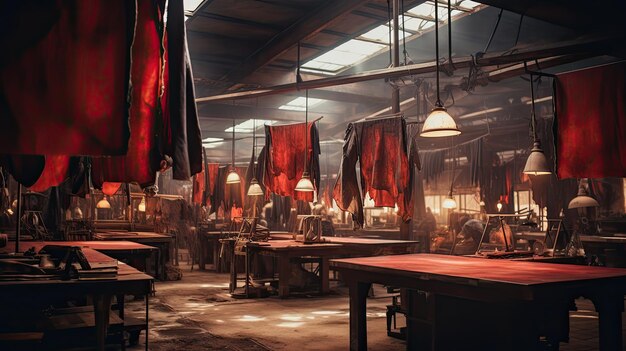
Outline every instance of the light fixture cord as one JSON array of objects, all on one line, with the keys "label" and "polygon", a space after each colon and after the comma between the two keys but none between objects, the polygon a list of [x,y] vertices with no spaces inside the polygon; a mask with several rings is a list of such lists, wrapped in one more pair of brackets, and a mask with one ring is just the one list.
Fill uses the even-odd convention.
[{"label": "light fixture cord", "polygon": [[[256,178],[256,165],[255,161],[256,147],[256,119],[253,119],[253,153],[252,157],[253,173],[253,178]],[[258,118],[258,97],[256,101],[257,116]]]},{"label": "light fixture cord", "polygon": [[531,95],[531,122],[532,130],[534,141],[537,141],[538,139],[536,128],[535,104],[535,96],[534,91],[533,76],[534,75],[530,74]]},{"label": "light fixture cord", "polygon": [[235,119],[233,119],[233,121],[232,126],[233,124],[232,133],[232,146],[231,150],[232,156],[231,154],[232,160],[232,167],[234,171],[235,169]]},{"label": "light fixture cord", "polygon": [[452,7],[451,9],[452,4],[452,0],[448,0],[448,56],[449,64],[451,68],[453,67],[452,54],[452,29],[451,25],[452,21],[451,19],[451,15]]},{"label": "light fixture cord", "polygon": [[436,80],[437,90],[436,94],[437,98],[436,103],[436,107],[442,107],[442,105],[440,99],[440,94],[439,90],[440,86],[439,69],[439,46],[438,13],[438,2],[439,1],[435,0],[435,33],[436,45],[435,49],[436,53]]},{"label": "light fixture cord", "polygon": [[307,172],[308,160],[308,108],[308,88],[305,92],[305,143],[304,164],[304,172]]}]

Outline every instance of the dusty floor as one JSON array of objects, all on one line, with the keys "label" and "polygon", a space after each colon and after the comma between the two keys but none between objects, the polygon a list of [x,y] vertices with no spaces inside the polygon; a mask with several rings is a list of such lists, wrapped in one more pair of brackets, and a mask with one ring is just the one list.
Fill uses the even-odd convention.
[{"label": "dusty floor", "polygon": [[[188,266],[182,266],[184,276],[182,281],[156,283],[156,296],[151,298],[150,321],[150,350],[302,350],[348,350],[349,315],[347,289],[331,283],[334,293],[327,296],[303,296],[281,299],[274,297],[254,299],[233,299],[228,293],[228,275],[195,270],[191,272]],[[404,342],[387,336],[385,311],[392,298],[378,285],[373,298],[368,299],[368,343],[370,350],[405,350]],[[561,350],[569,351],[598,350],[597,315],[588,300],[577,300],[578,311],[570,313],[571,331],[569,344],[561,344]],[[139,302],[131,304],[135,313],[141,313],[143,306]],[[143,349],[143,333],[139,345],[129,349],[134,350]],[[398,319],[398,326],[405,324],[403,318]]]}]

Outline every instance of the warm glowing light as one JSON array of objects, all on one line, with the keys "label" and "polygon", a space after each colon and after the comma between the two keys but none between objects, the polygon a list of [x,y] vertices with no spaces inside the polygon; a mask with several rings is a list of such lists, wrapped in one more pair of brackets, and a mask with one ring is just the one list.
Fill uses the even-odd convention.
[{"label": "warm glowing light", "polygon": [[502,210],[503,206],[504,205],[500,202],[499,201],[496,205],[497,211],[500,212]]},{"label": "warm glowing light", "polygon": [[235,170],[231,170],[227,177],[226,182],[226,184],[237,184],[241,182],[240,176],[239,175]]},{"label": "warm glowing light", "polygon": [[144,196],[141,201],[138,205],[137,210],[140,212],[145,212],[146,210],[146,201]]},{"label": "warm glowing light", "polygon": [[431,112],[425,121],[420,136],[423,137],[444,137],[460,135],[461,131],[457,127],[456,123],[453,118],[449,115],[444,107],[435,107]]},{"label": "warm glowing light", "polygon": [[256,178],[253,178],[250,183],[250,186],[247,193],[248,196],[260,196],[264,195],[263,191]]},{"label": "warm glowing light", "polygon": [[443,200],[442,207],[448,209],[455,209],[457,206],[455,199],[450,196]]},{"label": "warm glowing light", "polygon": [[96,208],[101,209],[110,209],[111,207],[111,206],[108,200],[107,200],[105,196],[103,199],[99,201],[96,205]]},{"label": "warm glowing light", "polygon": [[302,176],[302,177],[298,182],[295,189],[296,191],[305,192],[312,192],[314,191],[314,187],[310,179],[308,172],[305,171]]}]

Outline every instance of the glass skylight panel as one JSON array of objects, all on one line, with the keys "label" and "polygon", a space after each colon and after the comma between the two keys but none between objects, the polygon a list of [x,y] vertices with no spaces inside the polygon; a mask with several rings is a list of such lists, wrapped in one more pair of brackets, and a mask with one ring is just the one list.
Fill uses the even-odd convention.
[{"label": "glass skylight panel", "polygon": [[202,143],[203,147],[208,148],[214,148],[219,146],[223,144],[223,138],[219,138],[210,137],[202,139]]},{"label": "glass skylight panel", "polygon": [[[300,111],[306,111],[306,97],[298,97],[293,100],[279,107],[279,109],[283,110]],[[308,107],[310,108],[319,104],[325,101],[324,99],[310,98],[308,100]]]},{"label": "glass skylight panel", "polygon": [[463,7],[473,9],[481,5],[480,3],[473,1],[468,0],[464,0],[460,2],[459,5]]},{"label": "glass skylight panel", "polygon": [[[390,27],[387,25],[381,25],[361,35],[360,37],[372,40],[376,40],[388,44],[389,42],[389,35]],[[403,38],[403,36],[408,37],[411,35],[403,31],[399,31],[399,38]],[[405,22],[406,25],[406,19]],[[401,21],[400,24],[401,26]]]},{"label": "glass skylight panel", "polygon": [[183,0],[184,5],[184,9],[185,11],[194,12],[199,6],[203,1],[204,0]]},{"label": "glass skylight panel", "polygon": [[[335,71],[357,63],[386,47],[385,45],[363,41],[362,40],[353,39],[345,43],[306,63],[302,66],[303,68],[316,69],[331,71]],[[326,68],[318,68],[325,64],[327,64]]]},{"label": "glass skylight panel", "polygon": [[[240,133],[252,133],[254,128],[256,122],[256,129],[262,128],[265,125],[272,125],[276,123],[276,121],[270,120],[250,119],[236,125],[235,128],[235,132]],[[232,126],[225,130],[225,132],[230,132],[234,131]]]}]

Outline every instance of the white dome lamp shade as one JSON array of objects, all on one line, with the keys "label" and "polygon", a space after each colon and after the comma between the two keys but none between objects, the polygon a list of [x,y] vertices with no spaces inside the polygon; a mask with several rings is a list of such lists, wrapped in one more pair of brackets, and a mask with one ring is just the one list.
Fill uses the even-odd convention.
[{"label": "white dome lamp shade", "polygon": [[589,182],[585,179],[581,179],[579,183],[578,195],[569,202],[568,209],[573,209],[591,207],[598,207],[600,206],[597,200],[590,196],[589,195],[586,187],[584,182]]},{"label": "white dome lamp shade", "polygon": [[452,194],[449,194],[447,198],[443,200],[442,207],[446,209],[453,209],[457,208],[457,203],[453,197]]},{"label": "white dome lamp shade", "polygon": [[[256,177],[256,164],[255,160],[256,150],[256,120],[253,120],[253,153],[252,157],[253,173],[253,178],[251,179],[247,194],[249,196],[263,196],[264,193]],[[257,110],[258,108],[258,98],[257,100]]]},{"label": "white dome lamp shade", "polygon": [[[455,121],[448,113],[441,101],[440,97],[439,68],[439,47],[438,24],[435,27],[435,36],[436,60],[437,64],[436,71],[436,88],[437,100],[433,109],[424,122],[420,136],[432,138],[439,137],[446,137],[460,135],[461,131],[459,130]],[[438,18],[438,8],[437,1],[435,1],[435,18]]]},{"label": "white dome lamp shade", "polygon": [[111,208],[111,204],[109,202],[106,198],[106,196],[105,196],[96,204],[96,208],[101,209],[109,209]]}]

